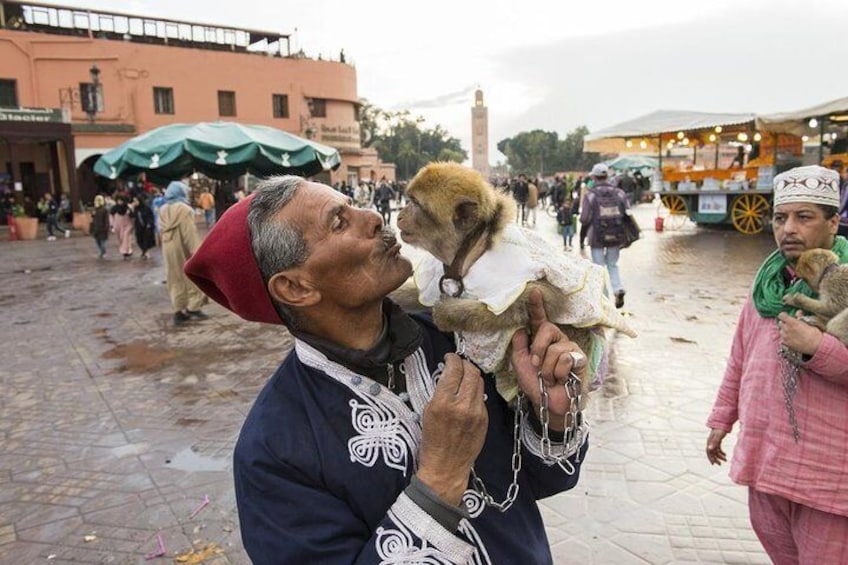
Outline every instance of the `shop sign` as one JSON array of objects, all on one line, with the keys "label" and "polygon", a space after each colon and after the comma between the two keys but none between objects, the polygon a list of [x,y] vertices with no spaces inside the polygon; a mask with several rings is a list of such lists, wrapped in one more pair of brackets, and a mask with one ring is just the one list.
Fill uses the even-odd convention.
[{"label": "shop sign", "polygon": [[700,194],[698,198],[698,214],[727,214],[727,196],[723,194]]},{"label": "shop sign", "polygon": [[359,148],[361,143],[359,125],[355,124],[343,126],[344,125],[331,125],[321,124],[317,141],[335,147],[354,147]]},{"label": "shop sign", "polygon": [[44,108],[0,108],[0,121],[15,122],[42,123],[60,123],[64,122],[62,109]]}]

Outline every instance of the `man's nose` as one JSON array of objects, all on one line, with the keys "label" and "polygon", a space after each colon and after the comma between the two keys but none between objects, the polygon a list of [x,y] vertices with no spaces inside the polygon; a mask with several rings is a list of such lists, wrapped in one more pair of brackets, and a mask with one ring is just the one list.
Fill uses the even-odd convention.
[{"label": "man's nose", "polygon": [[798,223],[797,219],[792,216],[793,215],[788,215],[784,223],[783,228],[784,233],[796,233],[797,231]]},{"label": "man's nose", "polygon": [[367,209],[357,209],[357,214],[361,223],[369,237],[372,237],[379,233],[383,226],[383,220],[381,215],[375,210],[369,208]]}]

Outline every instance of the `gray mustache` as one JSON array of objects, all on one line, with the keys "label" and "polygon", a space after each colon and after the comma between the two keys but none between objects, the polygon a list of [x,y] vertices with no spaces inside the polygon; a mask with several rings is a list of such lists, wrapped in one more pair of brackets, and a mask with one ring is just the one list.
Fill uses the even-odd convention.
[{"label": "gray mustache", "polygon": [[382,228],[380,234],[384,248],[387,250],[393,246],[397,243],[397,238],[394,229],[388,226]]}]

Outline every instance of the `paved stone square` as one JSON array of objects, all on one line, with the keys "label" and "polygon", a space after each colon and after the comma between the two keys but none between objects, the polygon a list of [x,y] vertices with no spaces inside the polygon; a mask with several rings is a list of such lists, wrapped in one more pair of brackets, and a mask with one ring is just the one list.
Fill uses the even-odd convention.
[{"label": "paved stone square", "polygon": [[[3,313],[0,415],[0,563],[171,563],[176,555],[194,550],[193,561],[217,565],[249,563],[241,545],[231,477],[231,452],[241,424],[262,384],[291,346],[289,335],[277,328],[243,322],[216,305],[207,307],[211,319],[176,328],[172,325],[161,255],[156,249],[150,261],[122,261],[111,238],[109,258],[98,262],[93,240],[76,231],[70,240],[10,242],[0,233],[0,305]],[[704,456],[705,420],[721,378],[737,316],[757,266],[773,245],[769,235],[745,236],[726,230],[699,230],[690,225],[675,231],[653,232],[654,205],[643,205],[636,209],[645,237],[622,255],[621,268],[627,291],[625,308],[640,336],[614,340],[613,374],[590,401],[591,445],[579,487],[541,503],[556,563],[768,563],[747,521],[746,489],[729,483],[726,467],[711,467]],[[559,244],[553,220],[540,211],[536,229]],[[408,285],[396,293],[399,301],[409,301],[414,294]],[[157,551],[160,534],[168,556],[144,560]]]}]

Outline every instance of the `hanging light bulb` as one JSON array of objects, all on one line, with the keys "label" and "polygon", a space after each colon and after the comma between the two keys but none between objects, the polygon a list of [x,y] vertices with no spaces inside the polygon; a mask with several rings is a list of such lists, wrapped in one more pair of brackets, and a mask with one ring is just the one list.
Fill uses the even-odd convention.
[{"label": "hanging light bulb", "polygon": [[627,148],[631,148],[633,146],[633,142],[631,140],[627,140],[626,142],[626,146]]},{"label": "hanging light bulb", "polygon": [[673,148],[674,144],[674,142],[675,141],[672,140],[668,141],[667,146],[669,149]]},{"label": "hanging light bulb", "polygon": [[690,142],[689,138],[688,137],[684,137],[682,141],[682,143],[684,146],[688,146]]},{"label": "hanging light bulb", "polygon": [[746,133],[742,132],[737,135],[737,137],[738,141],[742,142],[746,142],[748,140],[748,136]]},{"label": "hanging light bulb", "polygon": [[761,141],[762,137],[761,133],[760,132],[756,132],[753,137],[753,139],[756,143],[757,142]]},{"label": "hanging light bulb", "polygon": [[647,143],[644,139],[640,141],[640,148],[642,149],[646,149],[647,147]]},{"label": "hanging light bulb", "polygon": [[685,136],[684,132],[680,131],[677,134],[677,138],[680,140],[682,140]]},{"label": "hanging light bulb", "polygon": [[717,138],[715,134],[710,134],[709,136],[709,140],[711,143],[715,143]]},{"label": "hanging light bulb", "polygon": [[802,138],[802,142],[807,142],[809,140],[809,136],[805,135],[803,135]]},{"label": "hanging light bulb", "polygon": [[810,128],[815,128],[818,126],[818,122],[816,118],[811,118],[808,124]]},{"label": "hanging light bulb", "polygon": [[717,133],[721,133],[722,131],[722,126],[716,126],[715,128],[715,132]]}]

